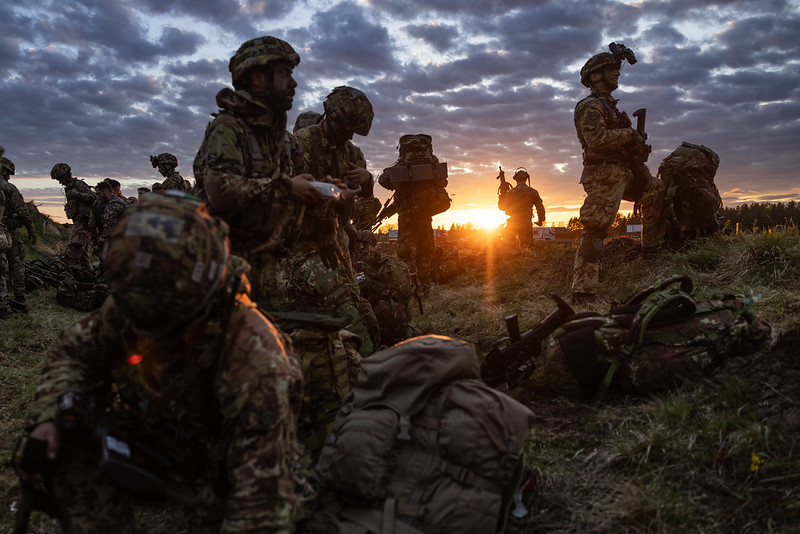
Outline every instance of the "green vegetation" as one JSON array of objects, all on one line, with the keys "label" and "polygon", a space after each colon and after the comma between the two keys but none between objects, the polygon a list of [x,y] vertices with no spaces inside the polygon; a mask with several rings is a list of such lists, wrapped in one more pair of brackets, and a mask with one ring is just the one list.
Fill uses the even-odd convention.
[{"label": "green vegetation", "polygon": [[[800,232],[792,226],[767,233],[743,233],[700,240],[683,249],[642,258],[632,240],[620,239],[608,244],[603,263],[603,301],[578,307],[577,311],[606,311],[611,300],[621,301],[665,275],[682,274],[692,276],[698,296],[729,293],[744,294],[754,300],[752,311],[772,325],[779,336],[770,350],[745,357],[731,358],[705,379],[656,396],[609,396],[601,403],[563,398],[545,391],[536,376],[512,393],[534,411],[537,420],[526,449],[536,484],[526,498],[530,516],[511,525],[514,532],[534,533],[547,532],[799,532],[800,516],[800,360]],[[518,312],[522,329],[529,328],[553,310],[550,292],[568,296],[575,246],[550,243],[525,256],[491,248],[461,249],[469,271],[446,285],[434,286],[423,314],[414,321],[422,332],[450,335],[473,341],[484,354],[495,339],[505,335],[503,317]],[[0,324],[0,421],[2,428],[0,459],[6,463],[24,423],[24,415],[49,344],[79,313],[56,306],[53,288],[30,294],[30,313]],[[142,518],[152,531],[174,532],[181,513],[167,506],[142,505]],[[16,478],[7,467],[0,476],[1,504],[7,512],[16,498]],[[53,522],[37,516],[31,532],[53,532]],[[8,512],[0,515],[0,526],[7,532],[13,518]]]}]

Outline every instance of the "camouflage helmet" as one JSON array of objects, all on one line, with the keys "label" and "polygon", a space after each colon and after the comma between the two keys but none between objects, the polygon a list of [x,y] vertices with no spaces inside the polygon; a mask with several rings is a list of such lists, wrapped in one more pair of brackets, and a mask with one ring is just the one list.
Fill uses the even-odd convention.
[{"label": "camouflage helmet", "polygon": [[606,66],[613,65],[620,69],[621,65],[621,61],[614,57],[613,53],[607,52],[601,53],[591,57],[582,68],[580,72],[580,79],[582,84],[587,87],[590,87],[590,75],[591,73],[605,68]]},{"label": "camouflage helmet", "polygon": [[529,181],[530,177],[529,173],[527,171],[524,167],[521,167],[516,170],[514,176],[513,174],[513,179],[517,181],[525,181],[525,182]]},{"label": "camouflage helmet", "polygon": [[264,36],[249,40],[242,44],[235,54],[230,58],[229,69],[232,75],[232,81],[234,88],[239,89],[243,87],[246,76],[250,70],[256,67],[264,67],[272,63],[282,61],[287,62],[293,69],[300,61],[300,57],[287,42],[272,36]]},{"label": "camouflage helmet", "polygon": [[327,96],[324,102],[324,108],[327,115],[347,128],[364,137],[369,133],[374,115],[371,103],[362,91],[348,86],[338,86]]},{"label": "camouflage helmet", "polygon": [[52,167],[50,174],[52,179],[58,180],[68,175],[71,175],[71,168],[68,164],[64,163],[57,163]]},{"label": "camouflage helmet", "polygon": [[150,162],[155,169],[159,164],[164,164],[171,165],[174,167],[178,167],[178,162],[177,158],[173,154],[164,152],[156,156],[150,156]]},{"label": "camouflage helmet", "polygon": [[13,162],[4,156],[0,156],[0,169],[2,169],[3,173],[9,175],[15,175],[15,166]]},{"label": "camouflage helmet", "polygon": [[209,215],[205,204],[195,197],[174,191],[143,195],[138,204],[129,208],[114,228],[103,254],[105,276],[115,301],[134,327],[154,335],[163,334],[175,329],[187,326],[195,320],[206,316],[214,300],[225,283],[230,255],[228,227],[224,222]]},{"label": "camouflage helmet", "polygon": [[295,124],[293,129],[293,133],[295,133],[301,129],[316,123],[321,116],[321,114],[317,112],[313,111],[306,111],[301,113],[297,116]]}]

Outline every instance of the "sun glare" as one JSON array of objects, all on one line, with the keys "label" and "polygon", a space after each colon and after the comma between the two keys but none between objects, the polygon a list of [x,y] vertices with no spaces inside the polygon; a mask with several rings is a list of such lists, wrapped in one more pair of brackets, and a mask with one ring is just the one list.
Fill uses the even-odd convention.
[{"label": "sun glare", "polygon": [[497,209],[475,209],[457,210],[450,210],[433,218],[433,226],[448,228],[453,225],[470,225],[476,229],[493,229],[498,227],[505,223],[507,216],[501,211]]}]

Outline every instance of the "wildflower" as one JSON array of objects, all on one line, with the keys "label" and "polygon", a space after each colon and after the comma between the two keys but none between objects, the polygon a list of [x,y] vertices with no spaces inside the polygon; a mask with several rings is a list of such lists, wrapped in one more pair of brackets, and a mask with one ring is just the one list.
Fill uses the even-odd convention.
[{"label": "wildflower", "polygon": [[766,460],[762,458],[754,451],[751,455],[750,471],[754,473],[758,471],[760,467]]}]

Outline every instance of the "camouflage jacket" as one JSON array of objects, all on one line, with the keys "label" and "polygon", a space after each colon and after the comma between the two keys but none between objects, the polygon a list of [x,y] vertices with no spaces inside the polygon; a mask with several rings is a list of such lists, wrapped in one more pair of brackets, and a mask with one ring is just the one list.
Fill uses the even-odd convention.
[{"label": "camouflage jacket", "polygon": [[263,118],[267,111],[263,104],[257,101],[245,91],[234,91],[226,87],[216,95],[220,110],[207,128],[193,165],[198,196],[207,200],[211,210],[230,225],[232,242],[262,243],[272,235],[278,214],[295,211],[290,199],[292,177],[302,155],[293,136],[286,131],[286,114],[274,123],[266,123]]},{"label": "camouflage jacket", "polygon": [[186,184],[183,178],[180,173],[173,169],[173,171],[166,177],[162,183],[163,190],[177,190],[183,192],[187,192],[186,188]]},{"label": "camouflage jacket", "polygon": [[1,217],[6,226],[9,227],[8,218],[15,217],[21,223],[17,225],[10,225],[15,227],[24,226],[29,229],[33,229],[33,222],[28,207],[25,202],[23,197],[15,185],[7,180],[0,178],[0,188],[5,196],[5,210]]},{"label": "camouflage jacket", "polygon": [[[202,502],[209,508],[225,510],[221,532],[291,532],[298,511],[314,494],[302,470],[306,457],[296,438],[296,422],[302,403],[303,381],[299,365],[288,351],[279,332],[257,311],[248,307],[234,309],[223,345],[218,344],[218,335],[201,335],[196,346],[188,340],[198,336],[150,343],[135,334],[111,296],[102,305],[66,329],[51,349],[38,383],[27,422],[28,429],[41,422],[55,419],[58,395],[68,391],[93,393],[98,399],[111,391],[112,384],[131,388],[147,407],[148,422],[156,419],[167,424],[158,428],[186,428],[187,439],[161,432],[153,432],[144,424],[138,433],[151,444],[185,459],[180,466],[190,465],[188,472],[175,474],[208,489],[198,492]],[[129,356],[136,354],[145,356],[138,364],[129,363]]]},{"label": "camouflage jacket", "polygon": [[498,207],[512,217],[521,217],[530,220],[532,215],[532,207],[536,207],[538,221],[545,221],[545,209],[541,198],[537,190],[525,184],[521,184],[516,186],[501,196],[498,201]]},{"label": "camouflage jacket", "polygon": [[97,197],[91,187],[82,180],[74,177],[65,187],[66,202],[65,211],[68,217],[76,223],[87,225],[92,206]]},{"label": "camouflage jacket", "polygon": [[95,242],[102,245],[109,237],[114,226],[119,220],[129,205],[124,199],[114,196],[107,202],[102,202],[99,198],[93,204],[89,221],[89,229]]},{"label": "camouflage jacket", "polygon": [[637,135],[627,114],[618,110],[617,101],[608,93],[595,93],[577,103],[574,114],[574,122],[577,135],[584,152],[584,164],[589,165],[595,162],[611,162],[629,166],[628,161],[632,154],[633,144],[640,139]]}]

